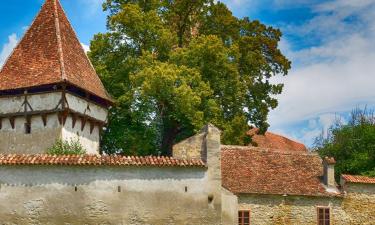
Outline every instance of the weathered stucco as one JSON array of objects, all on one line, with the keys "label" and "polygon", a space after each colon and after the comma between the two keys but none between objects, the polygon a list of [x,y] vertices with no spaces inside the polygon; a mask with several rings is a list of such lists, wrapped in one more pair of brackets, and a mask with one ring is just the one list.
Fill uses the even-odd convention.
[{"label": "weathered stucco", "polygon": [[92,131],[91,133],[91,125],[88,121],[85,125],[82,130],[82,121],[81,119],[77,119],[73,128],[73,118],[70,116],[68,116],[64,125],[62,128],[62,139],[65,140],[78,140],[82,146],[86,151],[89,154],[99,154],[100,142],[100,130],[99,125],[95,124]]},{"label": "weathered stucco", "polygon": [[199,133],[194,136],[189,138],[186,140],[179,143],[173,147],[173,157],[179,159],[202,159],[206,164],[208,168],[207,173],[208,181],[208,189],[209,193],[208,200],[212,208],[215,209],[218,215],[221,215],[222,207],[221,209],[222,204],[221,200],[222,196],[222,192],[221,165],[221,148],[220,137],[221,131],[213,125],[209,124],[202,129]]},{"label": "weathered stucco", "polygon": [[[317,207],[331,207],[331,224],[375,224],[375,185],[363,184],[343,183],[343,195],[334,197],[289,196],[258,194],[243,194],[235,195],[222,187],[220,130],[209,124],[197,135],[176,145],[173,152],[175,158],[190,159],[202,159],[208,168],[189,168],[175,167],[171,168],[147,167],[112,167],[104,166],[98,167],[80,166],[0,166],[0,224],[138,224],[163,225],[170,224],[213,225],[218,224],[229,225],[238,223],[238,210],[250,210],[251,224],[273,224],[277,225],[300,224],[317,224]],[[9,152],[14,153],[15,148],[32,153],[40,146],[47,145],[47,140],[62,136],[64,139],[77,138],[90,150],[99,148],[99,127],[95,127],[91,134],[89,122],[83,129],[79,118],[73,128],[73,118],[68,116],[64,125],[60,125],[57,115],[49,115],[46,128],[42,123],[42,118],[37,116],[32,118],[33,133],[27,137],[20,131],[25,121],[20,118],[15,119],[16,129],[12,129],[8,121],[4,120],[0,136],[0,153]],[[49,130],[57,127],[56,134]],[[35,136],[39,128],[41,137]],[[13,138],[8,138],[8,134],[13,134]],[[96,150],[88,153],[97,153]]]},{"label": "weathered stucco", "polygon": [[[101,125],[96,122],[101,121],[103,124],[107,122],[107,109],[86,100],[67,93],[66,96],[67,103],[65,105],[71,112],[75,113],[79,113],[95,119],[95,123],[89,120],[82,126],[83,120],[82,116],[76,117],[75,122],[73,127],[73,119],[71,113],[67,116],[64,124],[60,124],[58,113],[49,113],[44,115],[47,119],[45,126],[41,115],[35,113],[36,111],[40,113],[63,108],[61,103],[62,97],[62,92],[54,92],[56,93],[36,94],[27,95],[27,100],[28,104],[26,108],[27,112],[34,112],[33,116],[29,116],[31,124],[31,133],[26,135],[25,130],[26,117],[22,115],[15,117],[9,116],[10,113],[25,113],[25,108],[23,104],[26,98],[25,96],[5,97],[0,98],[0,134],[0,153],[9,153],[30,154],[45,153],[47,149],[55,143],[57,139],[60,139],[69,141],[73,139],[79,141],[88,154],[99,154],[100,143],[100,133]],[[14,119],[14,129],[11,125],[11,119]]]},{"label": "weathered stucco", "polygon": [[87,115],[96,119],[100,121],[107,122],[107,120],[108,110],[98,105],[81,98],[73,95],[67,92],[66,97],[67,101],[70,109],[71,109],[77,112]]},{"label": "weathered stucco", "polygon": [[15,126],[13,130],[9,119],[1,119],[2,127],[0,130],[0,153],[25,154],[30,154],[45,153],[45,151],[55,143],[57,139],[61,138],[62,127],[59,123],[58,119],[57,114],[47,115],[47,122],[45,127],[41,116],[33,116],[31,119],[31,134],[25,134],[25,129],[24,124],[26,123],[26,119],[22,117],[15,118],[14,124]]},{"label": "weathered stucco", "polygon": [[222,188],[222,213],[221,218],[222,216],[222,222],[224,225],[229,224],[237,224],[238,219],[237,214],[238,216],[238,197],[229,191],[224,188]]},{"label": "weathered stucco", "polygon": [[[59,102],[61,98],[61,92],[54,92],[56,93],[35,94],[27,96],[27,100],[30,105],[34,111],[51,110],[55,109]],[[19,112],[23,112],[25,107],[21,104],[23,104],[25,100],[25,96],[16,96],[12,97],[0,97],[0,114],[14,113]],[[28,110],[30,110],[29,106],[28,105]],[[61,108],[61,104],[60,107],[58,108]]]},{"label": "weathered stucco", "polygon": [[208,176],[206,168],[168,168],[134,167],[34,167],[8,167],[2,166],[0,170],[0,212],[1,224],[128,224],[146,224],[155,225],[178,224],[220,224],[220,215],[213,209],[208,201],[209,190],[208,185]]}]

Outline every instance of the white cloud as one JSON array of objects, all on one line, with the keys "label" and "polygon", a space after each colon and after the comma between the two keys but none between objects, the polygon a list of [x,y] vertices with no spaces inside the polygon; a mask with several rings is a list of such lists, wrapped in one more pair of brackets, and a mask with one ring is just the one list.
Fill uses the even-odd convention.
[{"label": "white cloud", "polygon": [[17,35],[13,33],[14,34],[9,35],[8,38],[8,42],[3,45],[0,54],[0,68],[2,67],[8,57],[16,46],[18,42],[18,40]]},{"label": "white cloud", "polygon": [[[271,129],[282,130],[286,133],[291,125],[305,121],[315,121],[317,127],[308,127],[297,135],[300,140],[309,142],[332,122],[332,115],[337,112],[347,112],[358,106],[375,106],[375,93],[374,89],[375,79],[375,0],[360,0],[356,1],[346,0],[338,0],[318,5],[313,9],[318,15],[301,25],[289,25],[285,27],[288,33],[294,32],[301,38],[313,38],[320,44],[297,51],[291,49],[292,44],[284,39],[281,44],[285,54],[294,62],[293,68],[288,76],[284,78],[277,77],[274,81],[285,83],[284,93],[279,96],[279,107],[270,114]],[[321,115],[329,115],[326,117]]]},{"label": "white cloud", "polygon": [[86,53],[90,51],[90,46],[83,43],[81,43],[82,46],[85,52]]}]

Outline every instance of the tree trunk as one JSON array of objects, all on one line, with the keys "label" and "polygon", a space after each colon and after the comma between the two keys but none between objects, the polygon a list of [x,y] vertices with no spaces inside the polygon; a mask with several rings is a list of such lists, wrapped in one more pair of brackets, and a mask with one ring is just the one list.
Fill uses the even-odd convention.
[{"label": "tree trunk", "polygon": [[178,125],[174,125],[168,126],[166,123],[164,126],[162,141],[161,145],[161,149],[163,154],[168,156],[172,156],[173,151],[173,147],[175,140],[177,136],[180,132],[180,129]]}]

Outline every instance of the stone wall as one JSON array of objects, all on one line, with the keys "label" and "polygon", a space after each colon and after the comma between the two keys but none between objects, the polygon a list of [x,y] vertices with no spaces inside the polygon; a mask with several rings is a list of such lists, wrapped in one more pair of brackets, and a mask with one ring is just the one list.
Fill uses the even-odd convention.
[{"label": "stone wall", "polygon": [[345,196],[339,197],[313,197],[295,196],[263,195],[240,195],[238,201],[238,210],[250,210],[251,224],[258,225],[268,224],[281,225],[296,224],[313,225],[317,225],[317,207],[322,206],[331,208],[331,223],[337,225],[344,225],[348,224],[357,225],[375,225],[375,185],[367,185],[351,184],[346,187],[347,192]]},{"label": "stone wall", "polygon": [[206,157],[204,155],[205,145],[204,147],[205,141],[206,135],[207,135],[205,131],[203,131],[178,143],[173,146],[173,156],[174,158],[185,159],[202,159],[202,157],[205,161]]},{"label": "stone wall", "polygon": [[51,166],[0,166],[0,224],[39,224],[43,225],[54,224],[112,224],[167,225],[192,224],[196,225],[205,224],[213,225],[220,224],[220,216],[207,199],[210,194],[207,168],[189,168],[125,167],[71,167],[63,166],[59,167]]},{"label": "stone wall", "polygon": [[207,170],[208,188],[209,194],[208,199],[211,207],[215,210],[218,215],[221,215],[222,209],[222,190],[221,167],[221,144],[220,137],[221,131],[213,125],[208,124],[197,134],[177,144],[173,148],[173,157],[179,159],[202,159],[206,164],[208,168]]},{"label": "stone wall", "polygon": [[294,224],[315,225],[317,224],[317,207],[319,206],[330,207],[331,210],[332,224],[348,224],[349,218],[341,206],[343,199],[341,198],[319,197],[288,196],[285,197],[277,195],[241,195],[239,198],[239,210],[250,210],[250,218],[251,224],[258,225],[268,225],[272,224],[275,225],[290,225]]},{"label": "stone wall", "polygon": [[348,224],[365,224],[369,225],[371,224],[375,224],[375,184],[366,184],[346,183],[344,187],[345,195],[342,205],[343,211],[344,209],[350,219]]}]

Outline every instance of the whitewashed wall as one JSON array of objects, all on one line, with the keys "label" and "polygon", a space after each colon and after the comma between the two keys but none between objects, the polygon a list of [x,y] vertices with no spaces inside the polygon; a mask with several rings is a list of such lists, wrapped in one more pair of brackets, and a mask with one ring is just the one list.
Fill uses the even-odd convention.
[{"label": "whitewashed wall", "polygon": [[69,105],[69,108],[75,111],[89,116],[95,118],[100,121],[107,122],[107,120],[108,110],[100,106],[93,103],[89,102],[84,99],[75,96],[71,94],[67,93],[66,95],[67,101]]},{"label": "whitewashed wall", "polygon": [[75,125],[73,129],[72,117],[68,116],[62,130],[62,139],[70,141],[71,140],[79,140],[79,141],[88,154],[99,154],[100,140],[100,133],[99,126],[95,125],[93,130],[91,134],[90,129],[90,124],[91,123],[87,122],[86,123],[83,130],[82,129],[82,120],[78,118]]},{"label": "whitewashed wall", "polygon": [[159,225],[178,224],[211,225],[220,224],[221,216],[208,203],[208,180],[205,168],[176,168],[138,167],[74,167],[28,166],[20,167],[0,166],[0,214],[1,222],[5,224],[41,224],[45,225],[52,224],[111,224],[116,225],[120,224]]},{"label": "whitewashed wall", "polygon": [[31,118],[31,134],[25,134],[25,127],[26,119],[22,117],[15,118],[14,124],[15,126],[13,130],[9,119],[1,119],[2,129],[0,129],[0,153],[7,153],[32,154],[45,153],[45,151],[55,143],[57,139],[61,138],[62,127],[59,123],[57,114],[52,114],[47,116],[47,123],[45,127],[41,116],[35,116]]},{"label": "whitewashed wall", "polygon": [[[28,154],[45,153],[47,149],[55,143],[57,139],[70,140],[79,140],[82,145],[86,150],[88,154],[99,154],[100,127],[96,124],[92,132],[90,129],[90,121],[87,122],[82,130],[82,123],[81,119],[77,119],[75,127],[72,126],[72,117],[68,116],[64,125],[60,125],[57,114],[49,114],[47,117],[47,125],[44,126],[41,115],[34,115],[31,119],[31,134],[25,134],[25,127],[26,119],[23,117],[16,117],[13,129],[8,117],[1,120],[0,139],[0,153],[24,153]],[[108,111],[104,108],[80,98],[67,93],[66,96],[68,104],[66,106],[74,111],[88,116],[106,124]],[[58,110],[62,107],[59,103],[62,97],[62,92],[51,93],[30,95],[26,98],[31,106],[33,111],[55,110],[58,105]],[[0,114],[23,112],[25,107],[22,105],[25,99],[24,95],[14,97],[4,97],[0,98]]]},{"label": "whitewashed wall", "polygon": [[[47,110],[51,110],[55,109],[59,102],[61,98],[61,92],[58,92],[54,93],[49,93],[43,94],[29,95],[27,98],[29,103],[35,112],[36,111]],[[0,100],[0,114],[15,113],[24,111],[24,107],[22,105],[26,97],[22,96],[17,96],[15,97],[1,97]]]}]

